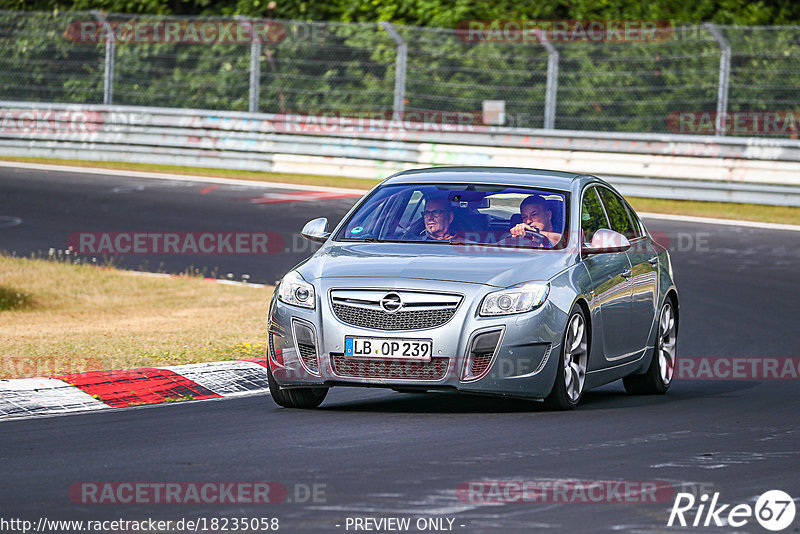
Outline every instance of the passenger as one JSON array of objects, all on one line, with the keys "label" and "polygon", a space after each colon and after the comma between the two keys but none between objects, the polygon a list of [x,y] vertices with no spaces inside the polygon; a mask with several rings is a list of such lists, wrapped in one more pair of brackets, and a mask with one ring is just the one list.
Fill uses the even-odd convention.
[{"label": "passenger", "polygon": [[554,230],[552,220],[552,211],[547,202],[542,197],[535,195],[531,195],[523,200],[520,207],[523,222],[511,228],[510,233],[516,237],[524,237],[526,231],[535,231],[545,236],[549,241],[549,246],[555,246],[561,239],[561,233]]},{"label": "passenger", "polygon": [[423,214],[425,228],[422,234],[425,240],[449,240],[453,238],[455,234],[451,229],[454,217],[453,211],[448,200],[442,197],[431,197],[426,199]]}]

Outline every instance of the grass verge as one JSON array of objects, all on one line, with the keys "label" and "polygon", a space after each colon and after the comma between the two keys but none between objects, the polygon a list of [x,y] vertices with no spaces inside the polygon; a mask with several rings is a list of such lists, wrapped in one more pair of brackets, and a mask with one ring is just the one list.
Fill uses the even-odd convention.
[{"label": "grass verge", "polygon": [[[115,162],[94,162],[79,160],[66,160],[46,158],[18,158],[0,157],[0,160],[47,164],[58,164],[111,169],[143,171],[205,176],[319,186],[352,188],[366,190],[377,184],[380,180],[262,172],[162,165]],[[800,225],[800,208],[785,206],[771,206],[737,203],[690,201],[633,197],[626,197],[637,211],[668,214],[787,224]]]},{"label": "grass verge", "polygon": [[156,278],[134,275],[122,270],[36,259],[14,258],[0,254],[0,344],[3,348],[0,370],[0,378],[43,376],[99,370],[171,365],[209,361],[266,357],[266,314],[272,288],[256,288],[210,283],[194,277]]}]

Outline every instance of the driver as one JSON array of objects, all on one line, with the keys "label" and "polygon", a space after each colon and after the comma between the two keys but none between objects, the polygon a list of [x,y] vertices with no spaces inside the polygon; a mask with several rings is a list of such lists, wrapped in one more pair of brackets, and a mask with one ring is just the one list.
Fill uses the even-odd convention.
[{"label": "driver", "polygon": [[545,200],[541,196],[533,195],[524,199],[520,206],[520,210],[523,222],[511,228],[510,233],[516,237],[524,237],[526,231],[535,231],[545,236],[549,241],[552,247],[561,240],[561,233],[554,231],[552,224],[552,211]]},{"label": "driver", "polygon": [[425,199],[425,204],[423,212],[424,226],[423,237],[428,240],[449,240],[453,238],[455,234],[450,228],[454,218],[454,214],[450,205],[446,198],[440,197],[430,197]]}]

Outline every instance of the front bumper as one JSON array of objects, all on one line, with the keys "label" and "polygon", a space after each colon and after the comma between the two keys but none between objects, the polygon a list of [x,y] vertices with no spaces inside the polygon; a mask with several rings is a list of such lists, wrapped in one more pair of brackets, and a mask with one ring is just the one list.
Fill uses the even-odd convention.
[{"label": "front bumper", "polygon": [[[539,308],[530,312],[503,317],[479,317],[478,309],[484,296],[497,288],[483,285],[424,280],[372,279],[319,279],[314,282],[317,302],[314,310],[288,305],[274,297],[270,307],[269,326],[270,369],[279,386],[295,387],[347,385],[352,386],[451,389],[467,392],[539,399],[549,395],[556,375],[566,314],[549,301]],[[389,331],[355,326],[343,322],[334,312],[330,297],[330,290],[343,288],[394,291],[416,291],[460,294],[464,297],[452,318],[439,327]],[[344,336],[427,339],[434,343],[431,361],[344,357]],[[480,355],[481,361],[476,361],[476,339],[480,334],[501,332],[493,353]],[[468,376],[475,369],[484,371],[476,376]]]}]

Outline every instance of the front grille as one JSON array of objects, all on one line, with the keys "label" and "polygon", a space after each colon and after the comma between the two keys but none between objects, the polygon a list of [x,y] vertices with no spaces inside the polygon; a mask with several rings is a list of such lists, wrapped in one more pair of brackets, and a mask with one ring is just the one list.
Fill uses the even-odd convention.
[{"label": "front grille", "polygon": [[315,348],[313,345],[301,344],[298,343],[298,346],[300,354],[299,355],[304,365],[311,371],[317,373],[318,371],[318,362]]},{"label": "front grille", "polygon": [[362,359],[346,357],[342,355],[330,355],[334,373],[342,377],[391,379],[404,380],[440,380],[446,376],[449,363],[449,358],[433,358],[428,362],[408,360]]},{"label": "front grille", "polygon": [[402,311],[390,314],[381,310],[362,308],[334,303],[333,309],[338,318],[344,322],[356,326],[384,330],[411,330],[437,327],[449,321],[455,313],[455,309],[412,311]]},{"label": "front grille", "polygon": [[[401,290],[348,290],[343,289],[331,291],[331,301],[333,312],[342,322],[355,326],[388,331],[415,330],[438,327],[448,322],[455,314],[462,300],[460,295]],[[390,294],[403,303],[397,311],[389,312],[384,310],[380,302]]]}]

